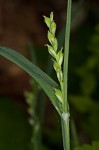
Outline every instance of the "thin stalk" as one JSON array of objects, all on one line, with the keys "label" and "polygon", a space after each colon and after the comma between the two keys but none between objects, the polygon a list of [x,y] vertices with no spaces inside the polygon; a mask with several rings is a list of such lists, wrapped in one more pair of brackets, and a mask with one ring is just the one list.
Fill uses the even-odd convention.
[{"label": "thin stalk", "polygon": [[69,126],[69,118],[68,121],[65,121],[62,119],[61,118],[62,130],[63,144],[64,150],[70,150],[70,139]]},{"label": "thin stalk", "polygon": [[68,70],[68,65],[69,49],[69,44],[70,36],[71,20],[71,0],[68,0],[67,7],[67,19],[66,26],[65,41],[65,45],[64,54],[64,58],[63,73],[63,114],[61,122],[62,122],[62,130],[63,142],[64,150],[70,150],[70,140],[69,125],[69,111],[67,99],[67,86]]},{"label": "thin stalk", "polygon": [[67,109],[67,104],[68,106],[67,101],[67,85],[68,71],[68,63],[69,51],[69,47],[70,33],[71,19],[71,0],[68,0],[67,13],[67,20],[66,27],[65,38],[65,42],[64,57],[64,67],[63,65],[64,69],[63,67],[64,80],[62,81],[64,81],[63,85],[64,89],[63,87],[64,91],[63,92],[64,96],[63,94],[64,98],[63,96],[64,100],[64,106],[63,104],[64,107],[63,108],[65,112],[69,111]]},{"label": "thin stalk", "polygon": [[[79,2],[78,2],[76,7],[74,7],[73,11],[72,9],[71,22],[71,31],[75,23],[75,19],[77,18],[79,11],[81,8],[85,0],[79,0]],[[58,49],[60,49],[62,47],[65,40],[65,24],[64,24],[62,29],[59,33],[57,37],[58,43]]]}]

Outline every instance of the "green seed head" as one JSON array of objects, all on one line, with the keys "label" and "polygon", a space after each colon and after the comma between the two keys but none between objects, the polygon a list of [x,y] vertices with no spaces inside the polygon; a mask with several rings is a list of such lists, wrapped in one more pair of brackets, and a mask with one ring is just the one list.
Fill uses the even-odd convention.
[{"label": "green seed head", "polygon": [[44,20],[49,29],[48,34],[47,36],[49,41],[51,45],[47,45],[49,44],[45,45],[48,47],[49,54],[50,53],[54,59],[54,63],[53,66],[56,72],[58,80],[60,84],[60,89],[62,90],[56,89],[55,90],[55,94],[58,99],[58,100],[62,102],[63,96],[62,97],[63,85],[63,75],[61,67],[63,60],[63,56],[62,49],[57,53],[58,46],[58,42],[56,36],[55,38],[56,28],[56,24],[53,19],[53,12],[51,12],[50,17],[50,18],[44,16]]}]

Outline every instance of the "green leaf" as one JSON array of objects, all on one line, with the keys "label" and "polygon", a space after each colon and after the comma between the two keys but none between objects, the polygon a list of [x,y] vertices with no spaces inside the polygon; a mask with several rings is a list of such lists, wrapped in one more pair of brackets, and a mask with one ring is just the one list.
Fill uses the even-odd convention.
[{"label": "green leaf", "polygon": [[58,88],[57,82],[56,84],[55,81],[50,78],[49,76],[36,66],[32,63],[26,58],[17,52],[11,49],[6,47],[0,46],[0,55],[15,63],[16,64],[24,70],[32,77],[38,82],[45,92],[50,99],[52,103],[57,110],[60,115],[61,113],[60,107],[61,105],[58,99],[56,98],[55,93],[53,88]]}]

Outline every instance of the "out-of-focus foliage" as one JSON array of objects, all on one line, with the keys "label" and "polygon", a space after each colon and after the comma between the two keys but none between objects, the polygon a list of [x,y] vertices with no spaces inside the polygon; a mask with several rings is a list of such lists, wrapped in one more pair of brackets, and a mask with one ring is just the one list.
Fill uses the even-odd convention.
[{"label": "out-of-focus foliage", "polygon": [[[54,150],[55,149],[59,150],[63,150],[62,143],[61,127],[60,122],[60,118],[58,117],[56,118],[55,118],[53,122],[54,122],[54,124],[52,128],[51,127],[47,128],[43,128],[45,129],[44,132],[44,139],[43,139],[45,144],[49,149],[50,150]],[[54,115],[57,115],[55,112]],[[58,124],[57,122],[58,119]]]},{"label": "out-of-focus foliage", "polygon": [[99,150],[99,142],[95,142],[97,141],[93,142],[92,141],[92,145],[85,144],[82,146],[76,148],[73,150]]},{"label": "out-of-focus foliage", "polygon": [[[70,67],[70,75],[72,72],[72,76],[74,77],[71,77],[72,81],[70,81],[70,94],[71,93],[69,97],[71,105],[75,108],[76,112],[79,112],[80,122],[80,128],[82,129],[82,133],[86,134],[91,140],[99,140],[99,127],[98,129],[99,123],[99,96],[98,92],[99,88],[99,25],[96,25],[94,29],[94,31],[92,27],[87,27],[81,30],[79,30],[77,37],[79,38],[77,43],[78,44],[77,46],[75,45],[72,52],[72,56],[70,57],[74,57],[71,61],[70,59],[72,65]],[[85,32],[86,34],[85,38],[81,39],[82,35],[81,37],[79,34],[83,35]],[[75,92],[77,94],[74,94],[74,90]],[[75,63],[72,61],[74,61],[75,58]],[[80,46],[79,44],[81,44],[81,48]],[[77,56],[73,56],[73,54],[75,55]],[[73,90],[72,92],[71,90],[72,88]],[[73,110],[71,110],[72,112],[73,114]],[[73,53],[77,52],[76,53],[76,54]],[[75,84],[75,89],[74,87]]]},{"label": "out-of-focus foliage", "polygon": [[9,100],[6,98],[0,98],[0,150],[28,150],[28,146],[30,139],[30,135],[31,135],[30,131],[30,127],[28,123],[27,119],[21,109],[18,108],[13,101]]},{"label": "out-of-focus foliage", "polygon": [[97,81],[99,81],[99,76],[98,78],[99,72],[99,26],[98,24],[95,28],[94,32],[95,30],[95,33],[90,37],[92,38],[89,38],[88,46],[87,50],[88,48],[88,57],[87,59],[80,68],[78,68],[77,72],[82,79],[81,84],[80,83],[81,90],[83,95],[90,95],[90,96],[94,94],[97,90],[97,85],[98,85]]}]

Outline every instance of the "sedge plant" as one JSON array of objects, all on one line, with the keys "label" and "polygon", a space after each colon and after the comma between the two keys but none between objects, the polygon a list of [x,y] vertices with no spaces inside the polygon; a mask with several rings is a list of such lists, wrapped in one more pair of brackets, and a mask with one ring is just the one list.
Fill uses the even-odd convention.
[{"label": "sedge plant", "polygon": [[[31,62],[26,58],[17,52],[9,48],[2,46],[0,46],[0,55],[8,59],[16,64],[28,73],[35,81],[39,83],[39,84],[45,92],[51,101],[55,108],[59,114],[61,118],[62,131],[63,143],[64,150],[70,150],[70,139],[69,120],[70,116],[69,109],[69,105],[67,99],[67,82],[68,68],[68,64],[69,46],[70,33],[71,15],[71,0],[68,0],[67,7],[67,20],[66,25],[65,42],[64,55],[62,51],[63,48],[61,48],[58,52],[58,44],[57,39],[55,36],[56,29],[56,25],[53,19],[53,13],[51,13],[49,18],[44,16],[45,23],[46,23],[49,29],[48,34],[48,39],[50,43],[50,45],[47,44],[48,50],[51,55],[52,55],[54,63],[53,62],[53,66],[56,72],[59,83],[59,85],[45,73],[39,68]],[[62,67],[62,62],[63,64],[63,70]],[[64,57],[64,62],[63,60]]]}]

